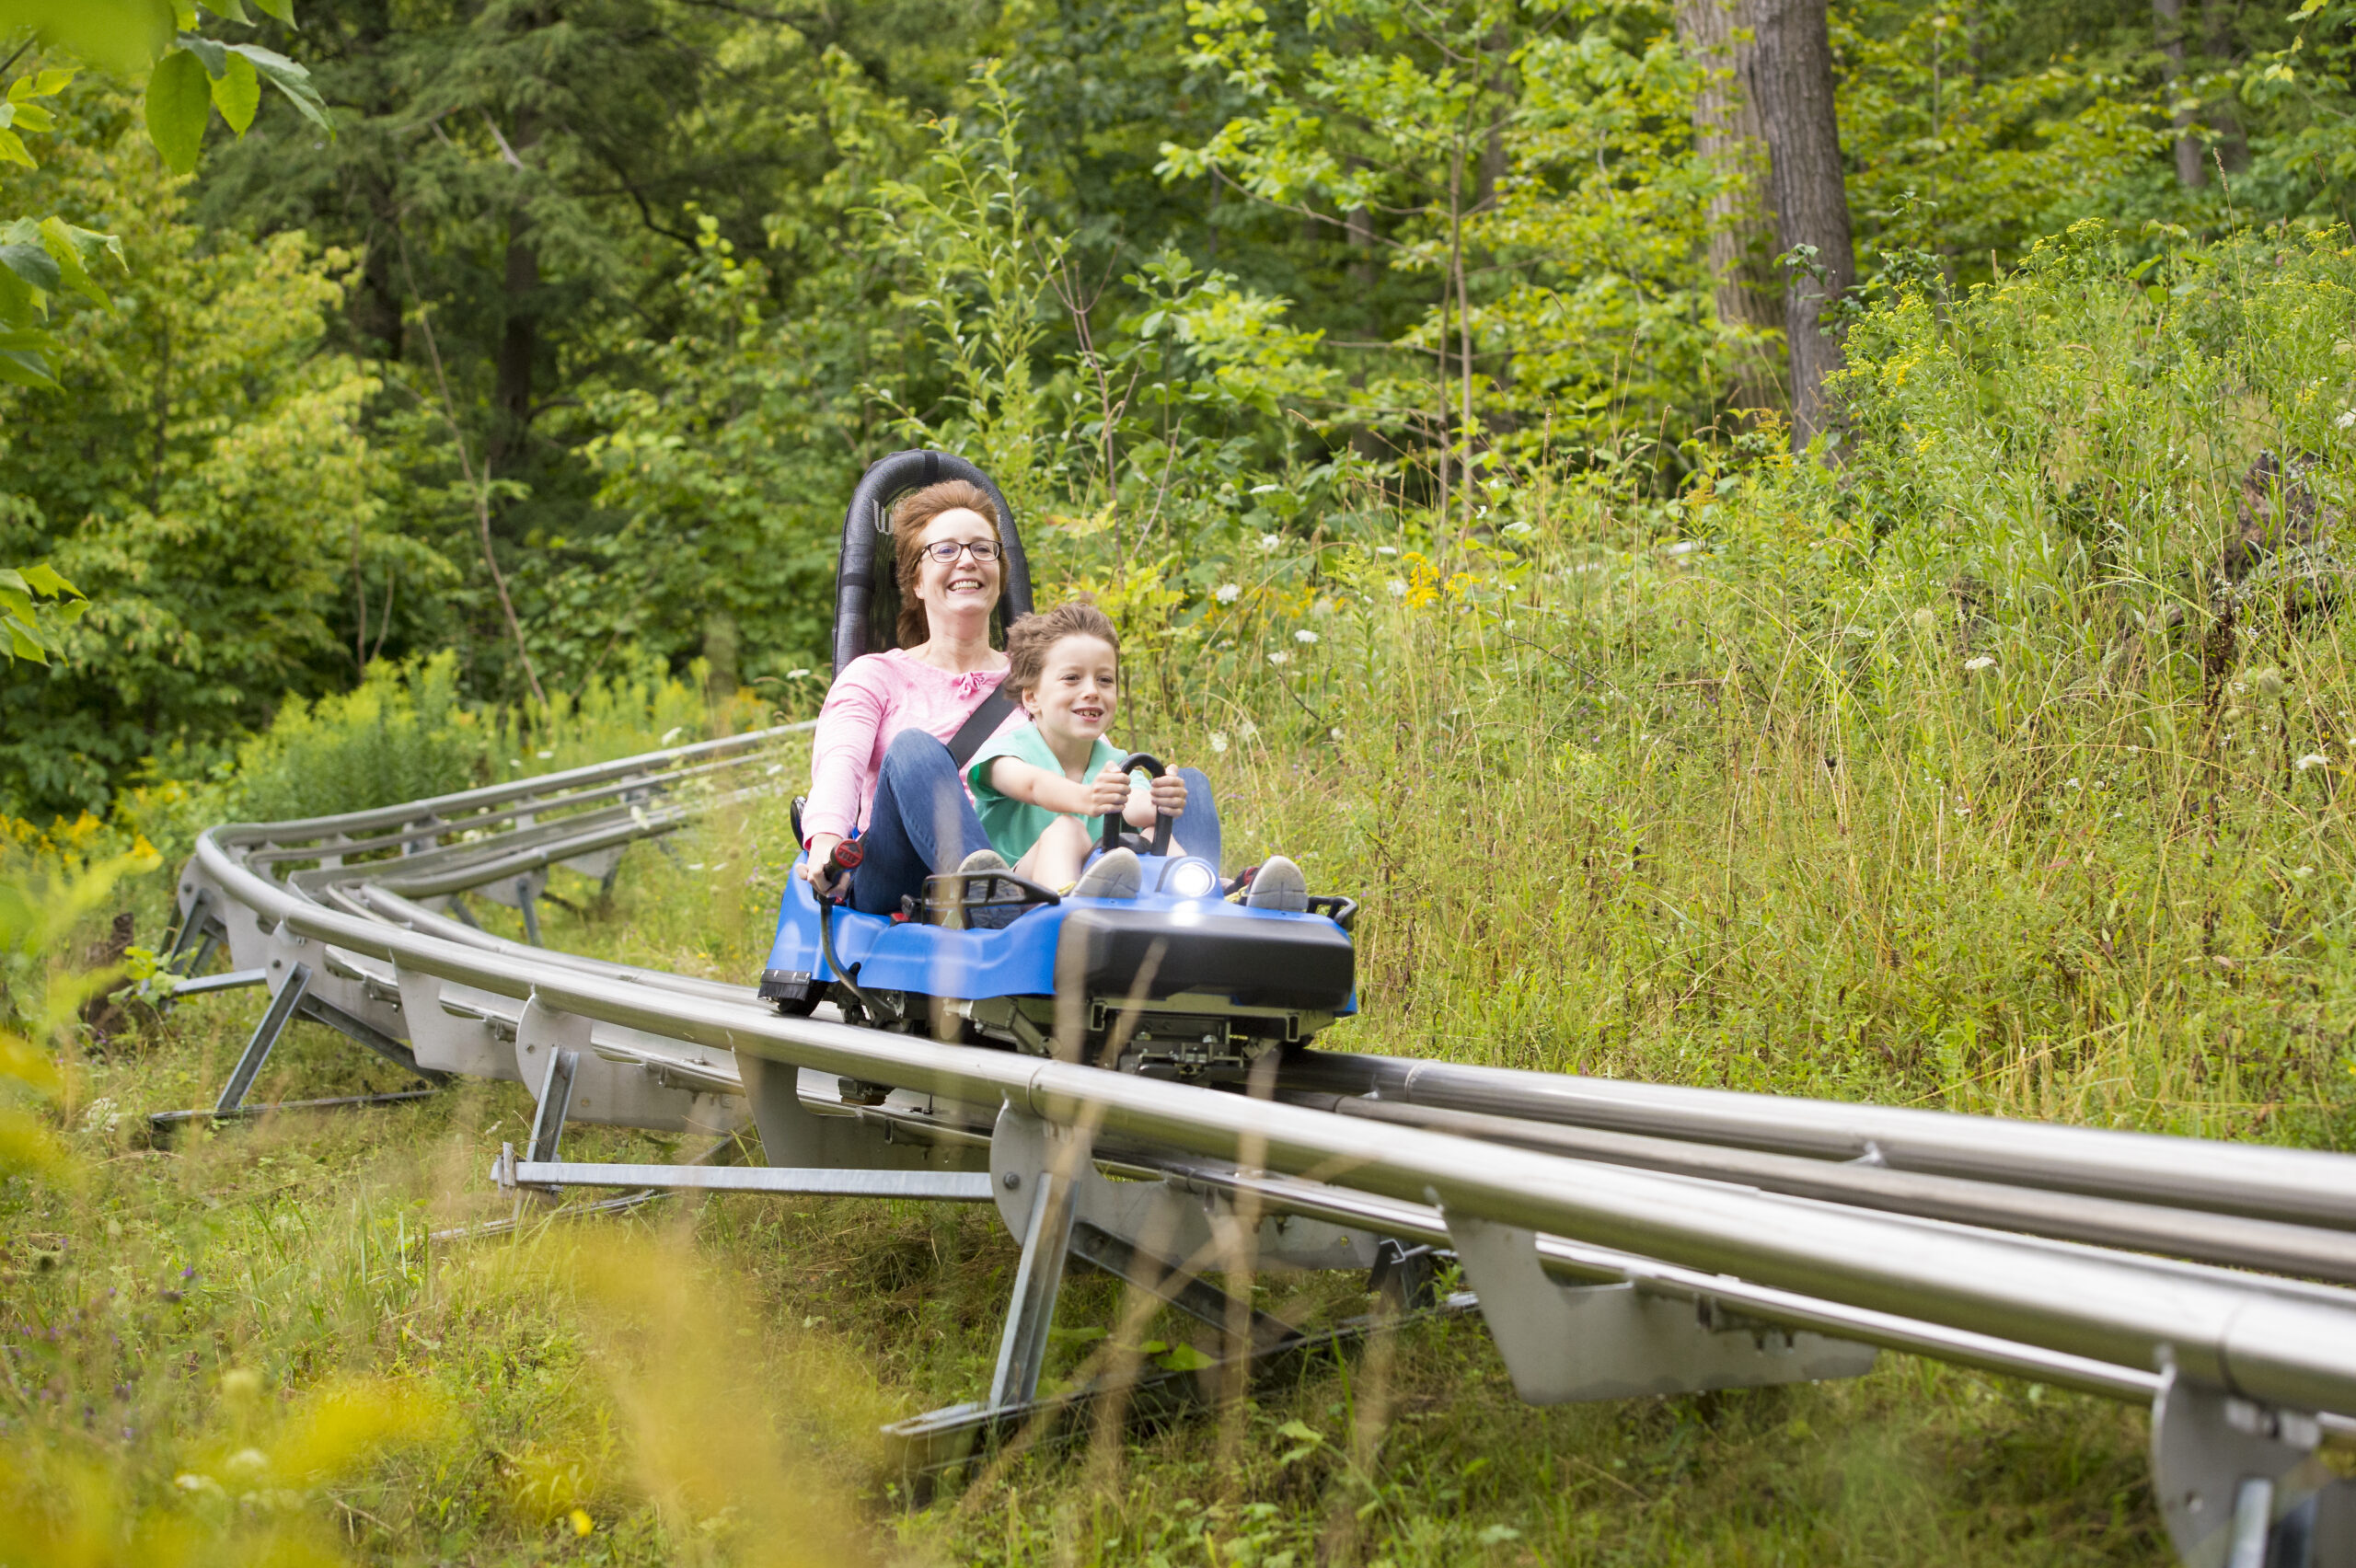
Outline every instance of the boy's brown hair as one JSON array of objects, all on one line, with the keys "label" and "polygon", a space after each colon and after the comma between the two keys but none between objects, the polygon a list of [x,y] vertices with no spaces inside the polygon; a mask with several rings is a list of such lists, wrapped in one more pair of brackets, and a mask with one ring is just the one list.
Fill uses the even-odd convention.
[{"label": "boy's brown hair", "polygon": [[1035,688],[1043,677],[1047,653],[1057,642],[1070,635],[1099,638],[1119,652],[1119,635],[1111,618],[1085,595],[1043,613],[1031,614],[1017,620],[1008,630],[1006,651],[1011,663],[1001,689],[1017,695]]},{"label": "boy's brown hair", "polygon": [[[900,603],[895,631],[899,648],[915,648],[930,638],[929,616],[916,594],[922,561],[921,535],[935,518],[949,511],[962,509],[975,512],[988,524],[993,538],[1002,539],[1000,520],[988,492],[967,481],[952,479],[925,487],[901,497],[891,509],[890,526],[895,548],[895,577]],[[1006,565],[1002,556],[998,567],[1002,593]]]}]

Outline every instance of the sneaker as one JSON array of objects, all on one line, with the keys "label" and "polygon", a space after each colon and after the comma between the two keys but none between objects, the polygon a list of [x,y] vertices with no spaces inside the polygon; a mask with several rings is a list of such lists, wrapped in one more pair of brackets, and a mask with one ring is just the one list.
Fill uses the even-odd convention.
[{"label": "sneaker", "polygon": [[1306,877],[1296,863],[1282,855],[1273,855],[1260,867],[1252,881],[1244,902],[1250,907],[1293,913],[1304,913],[1308,910]]},{"label": "sneaker", "polygon": [[1107,899],[1135,899],[1142,890],[1142,867],[1135,851],[1124,847],[1106,852],[1086,870],[1071,889],[1071,896]]},{"label": "sneaker", "polygon": [[[960,877],[1011,870],[1009,863],[997,850],[986,847],[969,853],[960,863],[955,873]],[[968,928],[967,912],[961,898],[960,904],[944,911],[941,923],[945,929],[964,929]],[[1003,910],[987,909],[974,912],[975,917],[970,923],[975,928],[996,928],[1007,923],[1004,918],[992,919],[1012,912]]]}]

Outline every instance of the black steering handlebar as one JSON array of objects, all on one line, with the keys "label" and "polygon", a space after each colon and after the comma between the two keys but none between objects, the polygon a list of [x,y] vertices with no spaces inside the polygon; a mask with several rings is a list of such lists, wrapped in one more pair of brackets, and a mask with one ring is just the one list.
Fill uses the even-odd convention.
[{"label": "black steering handlebar", "polygon": [[[1126,824],[1122,808],[1106,813],[1103,817],[1100,846],[1104,852],[1118,847]],[[1169,851],[1175,818],[1159,813],[1149,852],[1156,856],[1165,856]],[[1149,754],[1129,754],[1120,766],[1125,778],[1139,767],[1147,767],[1151,777],[1159,778],[1168,772],[1163,764]]]}]

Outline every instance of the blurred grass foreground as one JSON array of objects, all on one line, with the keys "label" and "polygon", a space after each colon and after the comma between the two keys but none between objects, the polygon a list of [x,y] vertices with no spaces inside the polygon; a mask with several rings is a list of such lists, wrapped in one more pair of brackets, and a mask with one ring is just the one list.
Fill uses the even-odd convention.
[{"label": "blurred grass foreground", "polygon": [[[1131,744],[1205,766],[1220,784],[1237,866],[1279,848],[1361,900],[1361,1016],[1336,1046],[2342,1148],[2356,1142],[2348,785],[2356,759],[2347,478],[2356,431],[2356,256],[2342,231],[2132,256],[2085,228],[1965,297],[1910,291],[1854,322],[1839,448],[1792,458],[1771,430],[1697,447],[1681,493],[1646,502],[1597,473],[1494,467],[1470,533],[1364,494],[1318,526],[1206,559],[1138,552],[1120,528],[1037,528],[1044,600],[1085,586],[1124,620]],[[880,1421],[971,1395],[986,1373],[1015,1250],[986,1214],[727,1197],[467,1247],[429,1246],[433,1228],[493,1211],[483,1162],[529,1115],[516,1086],[475,1084],[393,1113],[266,1121],[149,1147],[140,1112],[198,1101],[250,1027],[258,1000],[232,995],[96,1028],[84,956],[118,907],[161,929],[163,879],[139,876],[209,820],[347,809],[746,724],[759,707],[649,675],[528,721],[465,709],[429,664],[287,717],[220,778],[151,785],[111,824],[14,833],[0,892],[10,1096],[0,1129],[0,1562],[2161,1562],[2166,1551],[2143,1476],[2140,1412],[1895,1357],[1861,1382],[1538,1412],[1518,1405],[1477,1327],[1432,1325],[1258,1395],[1239,1415],[1029,1458],[915,1511],[877,1466]],[[733,978],[756,967],[791,849],[780,799],[630,857],[603,903],[560,882],[549,944]],[[299,1029],[271,1061],[271,1078],[317,1095],[377,1088],[365,1058]],[[577,1158],[669,1158],[671,1140],[584,1128]],[[1110,1298],[1078,1284],[1065,1322],[1108,1321]]]}]

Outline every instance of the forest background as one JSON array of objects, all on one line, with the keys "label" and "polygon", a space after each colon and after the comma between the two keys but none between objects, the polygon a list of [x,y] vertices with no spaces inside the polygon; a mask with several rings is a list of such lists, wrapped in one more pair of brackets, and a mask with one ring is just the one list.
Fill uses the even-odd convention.
[{"label": "forest background", "polygon": [[139,123],[139,80],[87,69],[58,95],[55,127],[0,174],[12,206],[120,236],[110,304],[59,294],[57,386],[0,388],[0,562],[49,565],[89,600],[50,659],[0,674],[0,809],[25,819],[107,808],[134,780],[212,777],[284,701],[351,690],[372,665],[449,651],[462,698],[506,703],[657,666],[805,712],[822,691],[828,592],[843,496],[875,455],[924,441],[969,451],[994,470],[1063,572],[1162,632],[1202,623],[1263,541],[1480,534],[1539,478],[1613,501],[1628,527],[1676,532],[1680,501],[1780,449],[1785,278],[1863,276],[1825,322],[1924,283],[1955,296],[2012,270],[2041,237],[2097,220],[2127,277],[2202,236],[2345,219],[2355,167],[2345,7],[2175,0],[1834,6],[1829,27],[1854,263],[1781,243],[1756,110],[1744,98],[1750,18],[1718,4],[1068,4],[756,5],[688,0],[335,4],[219,29],[298,58],[313,74],[333,132],[276,103],[240,135],[217,118],[198,173],[174,173]]}]

